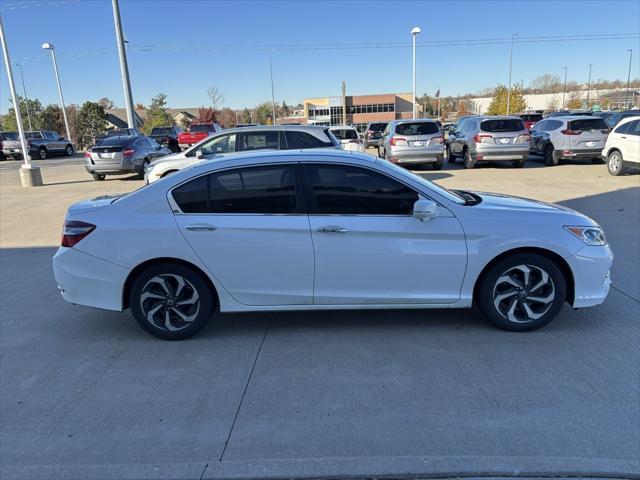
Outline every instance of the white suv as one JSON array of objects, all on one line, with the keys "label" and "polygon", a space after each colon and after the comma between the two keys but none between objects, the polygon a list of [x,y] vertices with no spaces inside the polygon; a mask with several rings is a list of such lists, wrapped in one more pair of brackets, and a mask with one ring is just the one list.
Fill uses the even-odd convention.
[{"label": "white suv", "polygon": [[640,167],[640,116],[635,116],[624,119],[620,122],[609,135],[604,148],[602,151],[602,157],[607,161],[607,168],[610,174],[616,176],[623,174],[626,167],[631,166],[636,167]]}]

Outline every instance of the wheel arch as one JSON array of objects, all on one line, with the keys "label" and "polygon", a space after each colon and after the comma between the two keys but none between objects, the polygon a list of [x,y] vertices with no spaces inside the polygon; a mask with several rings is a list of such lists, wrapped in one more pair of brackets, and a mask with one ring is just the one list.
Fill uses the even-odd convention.
[{"label": "wheel arch", "polygon": [[477,299],[479,294],[478,290],[486,274],[496,263],[509,256],[522,253],[537,254],[545,257],[554,262],[561,270],[566,281],[566,296],[565,300],[571,305],[573,304],[575,295],[575,284],[572,270],[566,260],[560,255],[550,250],[538,247],[522,247],[505,251],[501,253],[488,262],[477,277],[473,289],[473,300]]},{"label": "wheel arch", "polygon": [[624,160],[624,158],[620,149],[621,148],[616,147],[612,147],[607,150],[605,161],[606,160],[608,160],[608,158],[612,153],[617,152],[620,154],[622,160]]},{"label": "wheel arch", "polygon": [[123,310],[129,307],[129,300],[131,289],[135,280],[141,272],[154,265],[168,264],[179,265],[193,270],[202,276],[205,280],[214,296],[214,300],[216,304],[219,302],[219,298],[217,290],[210,277],[198,266],[190,262],[181,259],[170,257],[159,257],[142,262],[130,271],[124,283],[122,294],[122,306]]}]

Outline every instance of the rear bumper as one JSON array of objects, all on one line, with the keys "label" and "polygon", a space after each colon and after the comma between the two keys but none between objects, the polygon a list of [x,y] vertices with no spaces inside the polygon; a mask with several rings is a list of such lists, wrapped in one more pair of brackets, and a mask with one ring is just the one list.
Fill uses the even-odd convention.
[{"label": "rear bumper", "polygon": [[472,158],[476,161],[502,161],[525,160],[528,158],[529,152],[529,144],[525,144],[520,148],[498,149],[493,148],[479,149],[476,152],[472,153]]},{"label": "rear bumper", "polygon": [[574,277],[574,288],[575,286],[573,307],[578,308],[594,306],[603,303],[609,292],[611,283],[610,270],[613,259],[613,254],[609,246],[586,246],[579,250],[570,261]]},{"label": "rear bumper", "polygon": [[115,174],[119,174],[134,173],[138,172],[139,167],[135,161],[127,159],[117,163],[95,163],[85,157],[85,168],[88,173]]},{"label": "rear bumper", "polygon": [[593,158],[602,157],[602,149],[597,148],[593,149],[573,149],[557,150],[559,158],[566,159],[589,159]]},{"label": "rear bumper", "polygon": [[127,269],[72,248],[60,247],[53,258],[53,266],[54,276],[64,300],[74,304],[119,311],[123,309],[123,287],[129,273]]},{"label": "rear bumper", "polygon": [[393,149],[388,154],[388,159],[393,163],[401,164],[418,163],[427,163],[442,162],[444,158],[444,145],[440,145],[437,147],[429,148]]}]

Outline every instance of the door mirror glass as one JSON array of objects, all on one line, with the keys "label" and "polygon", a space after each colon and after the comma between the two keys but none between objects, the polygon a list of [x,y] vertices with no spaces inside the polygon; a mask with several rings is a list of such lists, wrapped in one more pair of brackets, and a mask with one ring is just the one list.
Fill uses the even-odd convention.
[{"label": "door mirror glass", "polygon": [[196,150],[195,155],[197,159],[204,159],[204,154],[202,150]]},{"label": "door mirror glass", "polygon": [[435,202],[431,200],[427,199],[420,199],[415,202],[412,215],[421,221],[427,220],[436,216],[437,212],[437,206]]}]

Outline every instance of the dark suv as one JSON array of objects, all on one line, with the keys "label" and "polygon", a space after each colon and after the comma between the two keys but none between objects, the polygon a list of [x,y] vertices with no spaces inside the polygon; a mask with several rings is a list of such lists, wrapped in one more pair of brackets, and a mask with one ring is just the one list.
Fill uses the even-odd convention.
[{"label": "dark suv", "polygon": [[179,144],[178,135],[182,130],[181,128],[174,126],[164,126],[153,128],[149,136],[162,145],[168,148],[172,152],[176,153],[181,151]]},{"label": "dark suv", "polygon": [[364,144],[365,148],[378,147],[380,146],[380,141],[382,137],[382,134],[389,122],[373,122],[368,124],[367,128],[364,133]]}]

